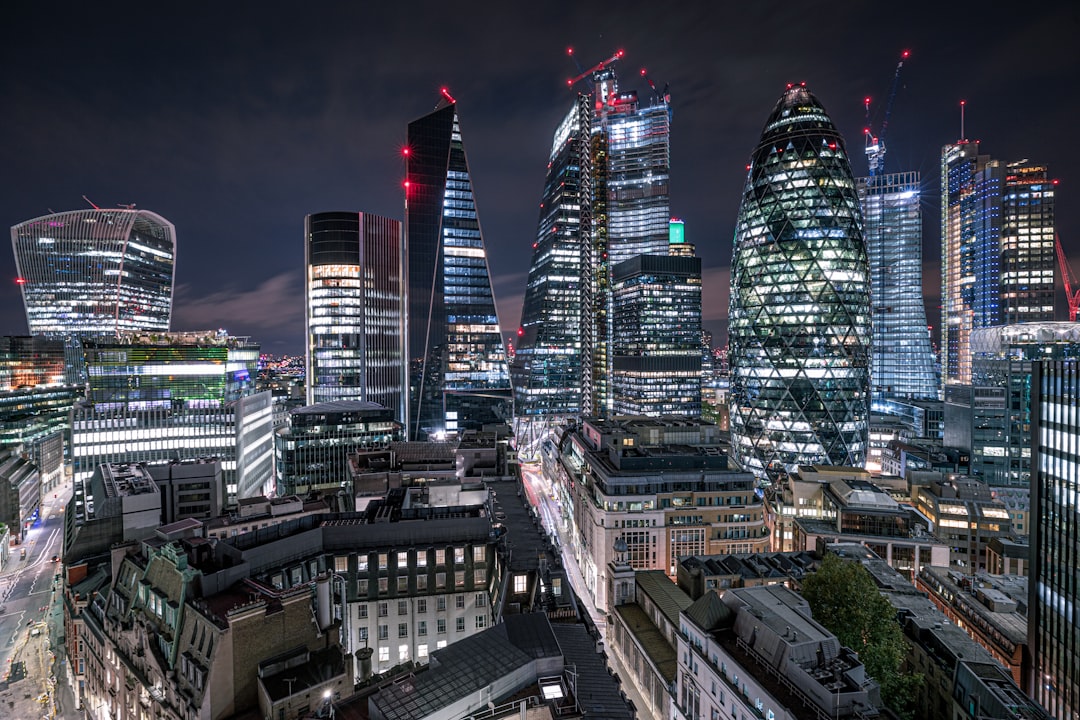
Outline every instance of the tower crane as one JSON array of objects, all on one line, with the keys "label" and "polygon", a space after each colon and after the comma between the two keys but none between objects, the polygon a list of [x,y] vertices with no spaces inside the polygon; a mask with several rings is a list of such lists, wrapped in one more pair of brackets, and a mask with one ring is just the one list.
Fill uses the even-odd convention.
[{"label": "tower crane", "polygon": [[646,68],[643,68],[639,71],[641,76],[646,82],[652,91],[655,99],[661,100],[670,101],[670,96],[668,92],[669,85],[665,85],[663,92],[658,91],[655,84],[648,76]]},{"label": "tower crane", "polygon": [[1055,232],[1055,248],[1060,269],[1068,305],[1070,322],[1075,322],[1080,308],[1080,288],[1068,262],[1061,244],[1059,235]]},{"label": "tower crane", "polygon": [[601,70],[616,61],[622,58],[624,54],[624,50],[618,50],[609,58],[598,63],[589,69],[585,70],[575,77],[567,80],[568,87],[572,87],[577,83],[595,72]]},{"label": "tower crane", "polygon": [[887,100],[885,114],[879,134],[875,136],[871,128],[870,107],[871,97],[866,97],[864,101],[866,116],[866,126],[864,130],[865,140],[865,153],[868,160],[869,174],[872,178],[882,173],[886,151],[885,137],[894,102],[898,87],[900,73],[905,61],[910,57],[910,51],[904,49],[896,67],[890,92]]}]

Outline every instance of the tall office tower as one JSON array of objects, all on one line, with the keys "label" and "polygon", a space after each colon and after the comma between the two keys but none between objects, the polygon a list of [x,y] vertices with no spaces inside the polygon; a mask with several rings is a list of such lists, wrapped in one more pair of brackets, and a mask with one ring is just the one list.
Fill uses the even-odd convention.
[{"label": "tall office tower", "polygon": [[513,401],[508,368],[472,186],[455,103],[448,98],[443,106],[408,125],[406,200],[407,298],[408,354],[410,369],[408,431],[410,439],[438,438],[487,423],[512,421]]},{"label": "tall office tower", "polygon": [[255,378],[259,348],[247,340],[216,333],[173,333],[164,335],[124,336],[118,341],[89,341],[86,348],[88,380],[87,401],[75,405],[72,416],[73,477],[78,483],[90,477],[101,463],[149,462],[219,457],[229,505],[235,500],[273,492],[273,439],[271,391],[255,392]]},{"label": "tall office tower", "polygon": [[1025,160],[1008,164],[1005,170],[1004,185],[1001,197],[1001,300],[1002,322],[1006,324],[1054,321],[1055,279],[1057,270],[1055,247],[1055,183],[1048,177],[1046,165],[1034,165]]},{"label": "tall office tower", "polygon": [[701,337],[701,261],[693,253],[692,247],[681,241],[672,244],[670,255],[637,255],[616,265],[612,271],[612,321],[614,332],[612,347],[612,385],[615,414],[656,416],[673,414],[699,417],[701,413],[702,342]]},{"label": "tall office tower", "polygon": [[1077,561],[1080,556],[1080,514],[1076,499],[1077,489],[1080,484],[1080,420],[1076,411],[1080,396],[1080,363],[1073,361],[1044,361],[1035,363],[1034,381],[1032,478],[1030,552],[1027,644],[1031,659],[1031,670],[1027,678],[1027,693],[1059,720],[1074,719],[1080,711],[1080,588],[1076,580]]},{"label": "tall office tower", "polygon": [[736,229],[729,320],[732,455],[741,466],[761,477],[802,464],[863,465],[867,452],[870,393],[870,277],[857,192],[842,137],[817,99],[802,85],[789,86],[770,115],[751,159]]},{"label": "tall office tower", "polygon": [[404,350],[404,267],[401,222],[369,213],[330,212],[308,215],[305,219],[307,370],[307,404],[344,400],[374,402],[388,408],[399,421],[405,422],[405,379],[407,375]]},{"label": "tall office tower", "polygon": [[519,450],[532,447],[554,426],[581,413],[583,385],[582,369],[584,348],[589,347],[590,308],[582,290],[584,281],[592,274],[584,244],[589,241],[591,225],[591,103],[588,96],[579,95],[556,130],[550,154],[531,266],[527,283],[515,354],[510,370],[515,397],[515,433]]},{"label": "tall office tower", "polygon": [[612,345],[616,331],[612,303],[612,270],[617,264],[643,254],[667,256],[669,231],[669,165],[670,95],[657,92],[647,104],[640,102],[636,91],[620,92],[612,63],[623,55],[619,53],[577,78],[590,80],[592,92],[579,96],[555,132],[523,312],[514,375],[519,430],[528,427],[525,437],[540,439],[544,429],[576,415],[605,417],[614,413]]},{"label": "tall office tower", "polygon": [[128,332],[165,332],[169,330],[174,284],[176,248],[174,225],[157,214],[144,210],[94,208],[53,214],[29,220],[10,228],[14,252],[30,335],[52,336],[115,337]]},{"label": "tall office tower", "polygon": [[858,179],[857,184],[862,209],[864,233],[869,261],[873,304],[872,327],[871,393],[873,402],[889,398],[908,399],[939,399],[940,389],[930,339],[922,291],[922,227],[920,177],[917,171],[873,175]]},{"label": "tall office tower", "polygon": [[639,254],[664,255],[668,253],[670,207],[669,189],[670,167],[670,130],[671,116],[670,95],[659,95],[648,105],[641,104],[635,91],[619,91],[614,71],[611,67],[601,70],[596,79],[596,113],[594,129],[605,133],[607,141],[608,184],[607,231],[610,268]]},{"label": "tall office tower", "polygon": [[1000,162],[980,154],[978,141],[962,140],[943,147],[941,161],[942,320],[941,355],[942,383],[971,383],[970,333],[973,328],[994,326],[1001,323],[1000,300],[1000,268],[1001,196],[1004,173]]}]

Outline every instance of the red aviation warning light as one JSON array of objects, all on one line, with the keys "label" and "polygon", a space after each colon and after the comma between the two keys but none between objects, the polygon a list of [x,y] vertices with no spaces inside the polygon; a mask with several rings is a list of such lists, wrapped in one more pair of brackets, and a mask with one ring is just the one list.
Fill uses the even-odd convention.
[{"label": "red aviation warning light", "polygon": [[456,104],[456,101],[453,96],[449,93],[448,88],[444,86],[440,90],[440,92],[447,101],[452,104]]},{"label": "red aviation warning light", "polygon": [[25,278],[21,277],[17,277],[16,279],[15,277],[15,283],[19,285],[23,285],[27,282]]},{"label": "red aviation warning light", "polygon": [[406,157],[410,155],[410,149],[408,146],[404,146],[401,150],[402,155]]}]

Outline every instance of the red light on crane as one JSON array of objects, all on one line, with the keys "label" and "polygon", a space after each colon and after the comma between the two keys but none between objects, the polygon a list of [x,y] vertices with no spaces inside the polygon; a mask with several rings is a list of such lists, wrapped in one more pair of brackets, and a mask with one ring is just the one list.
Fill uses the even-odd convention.
[{"label": "red light on crane", "polygon": [[902,59],[907,59],[910,55],[910,51],[906,50],[905,49],[902,53]]},{"label": "red light on crane", "polygon": [[452,104],[456,104],[456,100],[453,97],[449,92],[447,87],[442,87],[440,90],[441,94]]},{"label": "red light on crane", "polygon": [[646,68],[642,68],[640,71],[640,75],[643,77],[645,77],[647,73],[647,72]]},{"label": "red light on crane", "polygon": [[521,327],[520,326],[517,332],[518,336],[520,337],[524,335],[524,329]]}]

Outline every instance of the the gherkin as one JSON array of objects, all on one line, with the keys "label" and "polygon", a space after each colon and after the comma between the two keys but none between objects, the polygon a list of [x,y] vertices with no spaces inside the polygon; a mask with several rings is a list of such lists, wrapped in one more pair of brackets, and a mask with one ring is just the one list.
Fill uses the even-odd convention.
[{"label": "the gherkin", "polygon": [[802,85],[789,86],[770,115],[750,164],[736,229],[729,314],[732,455],[739,464],[762,477],[803,464],[864,465],[868,438],[871,327],[870,278],[858,195],[842,137],[818,100]]}]

